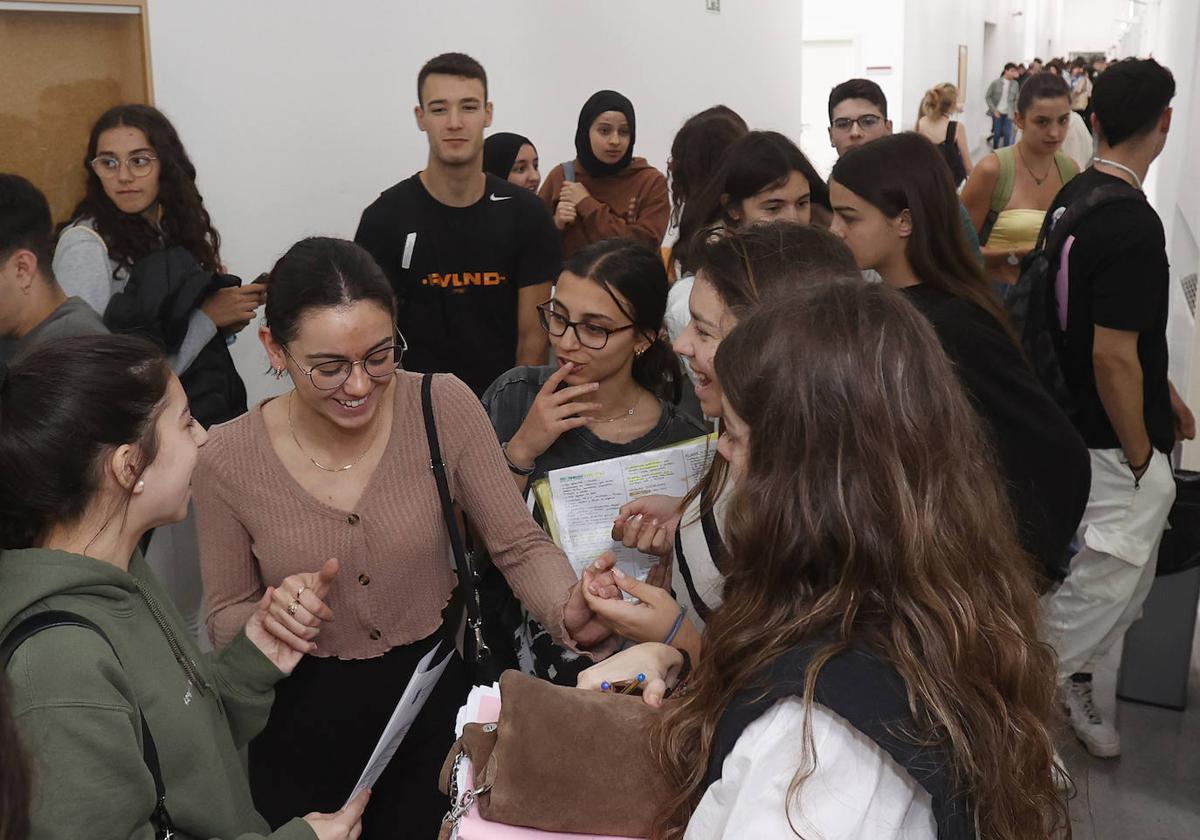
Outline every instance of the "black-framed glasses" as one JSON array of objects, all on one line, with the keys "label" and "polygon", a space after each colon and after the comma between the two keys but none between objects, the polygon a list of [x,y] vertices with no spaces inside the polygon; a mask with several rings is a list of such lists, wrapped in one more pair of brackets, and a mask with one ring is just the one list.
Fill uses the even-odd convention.
[{"label": "black-framed glasses", "polygon": [[564,314],[553,309],[555,301],[551,300],[537,306],[541,326],[550,336],[559,337],[564,335],[568,328],[573,328],[580,344],[586,348],[598,350],[605,348],[611,335],[636,327],[633,323],[617,328],[610,328],[585,321],[572,321]]},{"label": "black-framed glasses", "polygon": [[837,118],[832,121],[832,127],[841,132],[848,132],[857,123],[860,128],[865,131],[874,128],[883,122],[884,117],[874,114],[866,114],[855,118],[843,117]]},{"label": "black-framed glasses", "polygon": [[361,365],[365,373],[373,379],[386,379],[401,369],[402,358],[407,349],[407,344],[402,334],[397,331],[397,343],[375,350],[360,360],[336,359],[320,363],[307,369],[300,364],[285,345],[281,345],[285,353],[310,380],[315,388],[326,391],[338,389],[347,381],[356,365]]},{"label": "black-framed glasses", "polygon": [[155,155],[145,152],[139,152],[131,155],[123,161],[114,155],[100,155],[93,159],[89,163],[93,171],[101,178],[111,178],[117,176],[123,163],[127,166],[131,174],[136,178],[146,177],[153,170],[154,164],[158,159]]}]

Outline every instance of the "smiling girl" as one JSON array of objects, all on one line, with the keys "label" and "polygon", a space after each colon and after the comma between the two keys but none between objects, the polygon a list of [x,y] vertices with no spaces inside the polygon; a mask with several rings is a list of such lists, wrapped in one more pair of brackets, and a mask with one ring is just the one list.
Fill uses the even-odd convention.
[{"label": "smiling girl", "polygon": [[[341,569],[328,595],[337,618],[279,694],[266,729],[249,747],[249,771],[256,802],[271,823],[318,802],[340,803],[354,786],[418,661],[452,631],[453,618],[444,613],[455,582],[423,421],[420,375],[401,370],[405,341],[395,328],[395,302],[387,279],[365,250],[342,239],[312,238],[295,244],[270,271],[266,323],[259,333],[277,377],[289,376],[294,389],[214,431],[197,470],[197,512],[210,633],[216,646],[227,645],[266,587],[276,588],[271,614],[302,642],[308,641],[309,614],[297,573],[317,557],[338,557]],[[495,563],[522,601],[559,642],[572,648],[607,635],[593,624],[568,561],[531,519],[511,479],[486,415],[468,386],[449,374],[432,377],[432,406],[452,496],[473,523]],[[448,805],[433,783],[453,736],[454,714],[468,691],[464,666],[456,653],[376,787],[363,837],[394,836],[399,825],[415,836],[433,836]]]},{"label": "smiling girl", "polygon": [[604,89],[591,96],[581,110],[575,137],[576,159],[556,166],[546,178],[539,192],[562,235],[565,256],[569,257],[589,244],[615,237],[628,238],[652,248],[660,247],[666,231],[670,210],[666,177],[641,157],[634,157],[633,151],[636,138],[636,119],[632,103],[620,93]]}]

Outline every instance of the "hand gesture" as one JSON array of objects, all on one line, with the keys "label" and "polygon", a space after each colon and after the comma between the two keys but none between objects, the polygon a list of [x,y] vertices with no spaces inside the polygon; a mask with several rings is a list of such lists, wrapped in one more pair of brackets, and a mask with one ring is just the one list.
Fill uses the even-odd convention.
[{"label": "hand gesture", "polygon": [[646,677],[642,693],[643,700],[648,705],[656,708],[661,707],[664,696],[669,686],[674,684],[683,662],[682,654],[677,650],[664,644],[646,643],[629,648],[583,671],[577,678],[577,687],[588,690],[603,690],[603,684],[635,679],[640,673]]},{"label": "hand gesture", "polygon": [[334,814],[309,813],[304,818],[319,840],[357,840],[362,833],[361,818],[371,794],[369,789],[361,792],[342,809]]},{"label": "hand gesture", "polygon": [[682,498],[662,495],[649,495],[631,501],[621,507],[612,527],[612,539],[642,553],[667,558],[673,554],[676,533],[682,517]]},{"label": "hand gesture", "polygon": [[554,222],[557,229],[562,230],[567,226],[575,222],[577,215],[577,210],[574,203],[560,199],[556,206],[554,218]]},{"label": "hand gesture", "polygon": [[1174,420],[1176,441],[1193,440],[1196,436],[1196,425],[1193,413],[1179,394],[1173,384],[1169,383],[1170,400]]},{"label": "hand gesture", "polygon": [[613,633],[607,624],[597,619],[589,603],[589,599],[603,600],[608,599],[622,600],[622,595],[616,585],[614,577],[615,556],[610,552],[605,552],[584,572],[585,578],[582,583],[573,587],[564,611],[564,627],[573,640],[583,649],[595,647]]},{"label": "hand gesture", "polygon": [[568,201],[573,205],[577,205],[590,195],[587,189],[580,183],[576,181],[564,181],[559,194],[559,202]]},{"label": "hand gesture", "polygon": [[319,634],[321,622],[333,620],[333,613],[323,600],[332,584],[339,567],[338,559],[329,559],[318,572],[292,575],[284,579],[279,588],[269,587],[259,603],[259,608],[246,623],[246,636],[282,671],[289,674],[305,653],[309,653],[316,649],[313,639]]},{"label": "hand gesture", "polygon": [[207,298],[201,306],[201,310],[207,315],[222,333],[227,335],[235,333],[246,327],[254,318],[258,307],[264,303],[267,290],[266,286],[259,284],[249,284],[242,286],[232,286],[219,289]]},{"label": "hand gesture", "polygon": [[667,637],[679,615],[680,607],[668,591],[637,580],[614,568],[612,574],[619,590],[638,599],[640,603],[632,604],[622,599],[611,599],[594,595],[590,585],[594,577],[589,569],[584,571],[584,596],[591,611],[614,632],[623,637],[638,642],[660,642]]},{"label": "hand gesture", "polygon": [[585,413],[599,410],[603,405],[593,402],[575,402],[599,388],[598,383],[587,383],[557,390],[574,368],[573,364],[567,363],[549,377],[540,390],[521,426],[508,444],[507,453],[514,464],[521,467],[532,466],[538,456],[543,453],[566,431],[586,425],[590,419]]}]

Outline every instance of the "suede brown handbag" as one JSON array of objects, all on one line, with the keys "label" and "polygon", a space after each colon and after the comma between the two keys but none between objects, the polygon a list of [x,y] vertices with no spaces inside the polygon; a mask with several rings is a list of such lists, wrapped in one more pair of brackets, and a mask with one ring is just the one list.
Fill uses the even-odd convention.
[{"label": "suede brown handbag", "polygon": [[[500,677],[501,709],[498,724],[469,724],[451,750],[440,776],[440,790],[451,795],[453,807],[445,825],[453,825],[474,803],[484,820],[550,831],[648,838],[654,821],[668,797],[668,786],[651,754],[651,730],[660,712],[645,705],[641,698],[558,686],[509,670]],[[456,783],[458,762],[464,757],[473,762],[475,788],[459,797]]]}]

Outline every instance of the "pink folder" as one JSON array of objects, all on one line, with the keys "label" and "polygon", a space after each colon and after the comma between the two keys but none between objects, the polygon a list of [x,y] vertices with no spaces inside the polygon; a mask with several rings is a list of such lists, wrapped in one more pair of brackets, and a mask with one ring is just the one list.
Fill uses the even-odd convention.
[{"label": "pink folder", "polygon": [[[459,824],[458,831],[458,840],[624,840],[600,835],[551,832],[490,822],[479,816],[476,809],[472,808]],[[498,722],[500,708],[499,698],[485,697],[481,699],[478,723]],[[468,773],[469,784],[473,785],[473,767]]]}]

